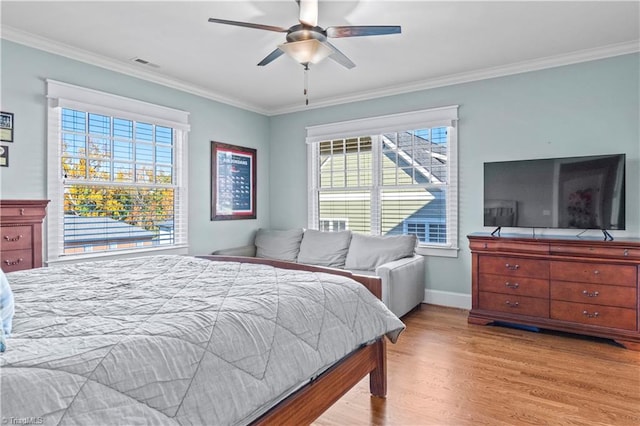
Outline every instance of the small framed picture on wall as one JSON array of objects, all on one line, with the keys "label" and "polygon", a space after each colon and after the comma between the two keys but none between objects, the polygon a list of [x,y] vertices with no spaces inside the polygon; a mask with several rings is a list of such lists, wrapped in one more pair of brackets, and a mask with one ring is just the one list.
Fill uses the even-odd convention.
[{"label": "small framed picture on wall", "polygon": [[9,142],[13,142],[14,124],[14,114],[7,112],[0,112],[0,141]]},{"label": "small framed picture on wall", "polygon": [[0,167],[8,167],[9,165],[9,147],[5,146],[0,146]]},{"label": "small framed picture on wall", "polygon": [[256,219],[256,161],[257,149],[248,148],[211,141],[211,220]]}]

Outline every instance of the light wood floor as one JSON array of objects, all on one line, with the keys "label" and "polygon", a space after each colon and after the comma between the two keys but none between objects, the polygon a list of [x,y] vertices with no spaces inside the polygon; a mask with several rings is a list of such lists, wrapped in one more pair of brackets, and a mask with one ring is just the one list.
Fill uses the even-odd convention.
[{"label": "light wood floor", "polygon": [[386,400],[371,397],[368,390],[368,378],[362,381],[313,424],[318,426],[339,425],[544,425],[640,425],[640,353],[622,348],[608,340],[581,337],[569,334],[546,332],[538,333],[503,327],[467,325],[466,311],[423,304],[421,308],[402,318],[407,327],[397,344],[388,344],[388,395]]}]

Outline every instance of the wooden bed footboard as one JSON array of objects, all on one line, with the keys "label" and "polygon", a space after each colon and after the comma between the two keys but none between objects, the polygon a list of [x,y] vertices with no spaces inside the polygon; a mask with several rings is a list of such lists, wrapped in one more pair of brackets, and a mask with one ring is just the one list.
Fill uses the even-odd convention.
[{"label": "wooden bed footboard", "polygon": [[317,378],[281,402],[255,421],[252,425],[307,425],[311,423],[330,407],[368,374],[370,378],[370,389],[373,396],[385,398],[386,394],[386,344],[383,337],[374,343],[359,349],[332,367]]},{"label": "wooden bed footboard", "polygon": [[[387,392],[386,355],[386,338],[382,336],[372,344],[362,347],[341,360],[319,376],[282,401],[251,424],[256,425],[302,425],[311,423],[367,375],[369,375],[370,391],[373,396],[384,398]],[[265,264],[280,268],[318,272],[324,272],[349,277],[359,282],[369,289],[376,297],[381,298],[381,279],[377,277],[355,275],[345,270],[308,265],[290,262],[250,257],[209,255],[197,257],[214,261],[226,261]]]}]

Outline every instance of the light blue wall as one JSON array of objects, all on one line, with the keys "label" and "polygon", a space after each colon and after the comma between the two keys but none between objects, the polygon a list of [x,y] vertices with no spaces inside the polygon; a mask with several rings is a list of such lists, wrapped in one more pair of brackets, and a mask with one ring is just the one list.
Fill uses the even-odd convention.
[{"label": "light blue wall", "polygon": [[[189,218],[191,254],[204,254],[214,249],[246,244],[257,227],[282,228],[307,225],[307,164],[305,138],[305,126],[456,104],[459,105],[459,195],[460,255],[455,259],[432,257],[427,259],[427,289],[470,295],[470,256],[465,235],[482,230],[482,184],[483,162],[488,161],[622,152],[627,154],[627,231],[616,235],[640,236],[640,68],[637,54],[401,95],[272,117],[267,117],[162,86],[2,40],[1,49],[1,110],[15,113],[15,143],[2,143],[10,147],[10,168],[0,168],[0,198],[46,198],[46,108],[44,79],[49,78],[188,111],[192,130],[189,136]],[[258,149],[258,220],[210,222],[210,140],[251,147]]]},{"label": "light blue wall", "polygon": [[[189,192],[189,230],[190,254],[207,254],[218,248],[228,247],[238,241],[247,241],[255,227],[269,227],[269,121],[268,117],[213,101],[73,60],[2,40],[1,45],[1,110],[14,113],[15,125],[14,143],[2,143],[10,148],[10,166],[0,168],[0,197],[4,199],[43,199],[47,197],[46,174],[46,92],[45,79],[52,79],[166,106],[190,112],[191,129],[188,144],[189,168],[188,172]],[[257,220],[210,222],[210,144],[212,140],[257,149],[257,171],[258,175]]]},{"label": "light blue wall", "polygon": [[[634,54],[586,63],[416,92],[408,94],[271,117],[271,227],[305,226],[307,219],[307,159],[305,141],[305,126],[449,105],[459,104],[459,200],[460,252],[457,259],[430,257],[427,261],[427,289],[470,294],[471,284],[471,263],[466,234],[483,230],[483,162],[488,161],[615,153],[627,153],[627,231],[614,234],[640,237],[640,109],[640,80],[639,55]],[[545,235],[559,232],[547,230]]]}]

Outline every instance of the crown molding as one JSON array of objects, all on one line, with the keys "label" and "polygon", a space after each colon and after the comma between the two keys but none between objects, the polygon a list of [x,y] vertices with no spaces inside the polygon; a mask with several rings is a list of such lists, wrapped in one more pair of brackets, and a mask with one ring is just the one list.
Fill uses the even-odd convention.
[{"label": "crown molding", "polygon": [[155,72],[141,69],[132,64],[112,59],[7,26],[3,26],[0,38],[17,43],[141,79],[263,115],[272,116],[316,109],[436,88],[535,71],[640,52],[640,40],[636,40],[597,48],[584,50],[527,61],[435,78],[343,96],[320,99],[314,99],[313,105],[303,106],[297,105],[267,110],[252,104],[248,104],[221,95],[199,86],[165,76]]},{"label": "crown molding", "polygon": [[518,74],[591,61],[640,52],[640,40],[627,42],[591,49],[587,49],[566,54],[547,57],[529,61],[525,61],[501,66],[488,68],[415,82],[341,97],[335,97],[328,99],[314,99],[313,104],[305,107],[298,106],[271,110],[269,116],[278,115],[339,105],[349,103],[414,92],[453,85],[484,80]]},{"label": "crown molding", "polygon": [[115,60],[98,54],[61,43],[7,26],[3,25],[0,37],[6,40],[89,64],[171,88],[253,112],[268,116],[268,111],[251,104],[247,104],[231,98],[226,97],[196,85],[168,77],[155,72],[139,68],[135,65],[127,62]]}]

